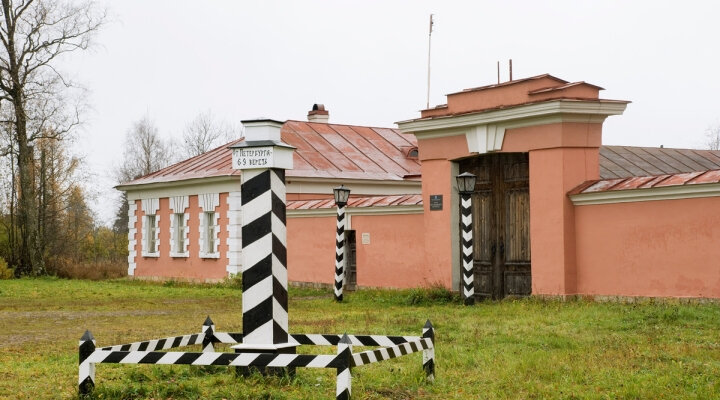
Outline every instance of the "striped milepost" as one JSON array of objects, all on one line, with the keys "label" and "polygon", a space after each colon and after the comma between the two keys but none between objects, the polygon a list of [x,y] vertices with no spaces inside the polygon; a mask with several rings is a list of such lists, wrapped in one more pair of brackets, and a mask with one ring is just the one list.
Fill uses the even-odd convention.
[{"label": "striped milepost", "polygon": [[464,305],[470,305],[474,304],[474,273],[473,250],[472,212],[472,205],[471,194],[467,193],[460,193],[461,205],[462,242],[463,285]]},{"label": "striped milepost", "polygon": [[345,204],[337,204],[337,218],[336,241],[335,277],[334,288],[334,297],[336,301],[341,302],[343,299],[343,289],[345,277],[344,237],[345,223],[346,208]]},{"label": "striped milepost", "polygon": [[286,247],[285,171],[281,169],[252,169],[243,171],[243,181],[241,187],[241,209],[243,217],[242,236],[243,257],[242,276],[242,284],[243,344],[279,344],[288,342],[287,252]]}]

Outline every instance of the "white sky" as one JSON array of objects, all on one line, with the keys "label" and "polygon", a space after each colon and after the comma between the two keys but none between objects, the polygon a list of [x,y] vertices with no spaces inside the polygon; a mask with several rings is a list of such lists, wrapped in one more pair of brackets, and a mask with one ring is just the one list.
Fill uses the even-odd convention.
[{"label": "white sky", "polygon": [[501,80],[507,80],[507,60],[512,57],[514,79],[548,73],[569,81],[583,80],[606,88],[600,97],[633,101],[622,116],[608,118],[604,126],[604,144],[686,147],[702,147],[705,128],[720,121],[720,50],[719,1],[478,1],[268,1],[102,0],[112,18],[97,38],[98,46],[91,52],[73,55],[65,69],[91,91],[87,100],[93,108],[86,116],[87,123],[78,134],[78,145],[95,177],[91,186],[100,194],[95,208],[103,221],[110,221],[114,210],[111,168],[120,163],[124,136],[132,122],[148,113],[164,137],[180,137],[184,125],[200,112],[210,110],[217,117],[232,122],[258,117],[304,120],[313,103],[324,103],[330,112],[330,122],[394,127],[394,122],[417,117],[426,100],[428,14],[435,13],[433,39],[431,105],[444,103],[446,93],[497,82],[496,61],[501,61]]}]

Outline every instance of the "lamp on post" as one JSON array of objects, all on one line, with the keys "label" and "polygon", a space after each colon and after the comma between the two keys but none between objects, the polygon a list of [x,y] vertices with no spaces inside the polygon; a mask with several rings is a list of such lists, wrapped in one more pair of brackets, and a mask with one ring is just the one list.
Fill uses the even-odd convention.
[{"label": "lamp on post", "polygon": [[344,187],[344,185],[339,186],[333,189],[334,196],[335,202],[338,207],[343,207],[347,204],[350,192],[350,189]]},{"label": "lamp on post", "polygon": [[350,192],[350,190],[342,185],[333,189],[334,197],[337,208],[336,250],[335,271],[334,296],[336,301],[341,302],[343,299],[343,288],[345,277],[344,237],[345,223],[345,208],[347,204]]},{"label": "lamp on post", "polygon": [[476,176],[468,172],[464,172],[456,176],[457,185],[460,196],[460,204],[462,231],[462,253],[463,275],[463,285],[464,305],[470,305],[474,304],[474,272],[473,249],[472,207],[472,194],[474,190],[476,181]]}]

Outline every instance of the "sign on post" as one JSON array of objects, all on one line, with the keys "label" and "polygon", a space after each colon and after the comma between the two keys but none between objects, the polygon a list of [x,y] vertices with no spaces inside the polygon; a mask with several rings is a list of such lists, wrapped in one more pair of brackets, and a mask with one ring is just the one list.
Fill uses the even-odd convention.
[{"label": "sign on post", "polygon": [[265,147],[243,148],[237,148],[233,149],[233,166],[238,169],[259,168],[268,168],[272,166],[273,156],[273,146],[267,146]]}]

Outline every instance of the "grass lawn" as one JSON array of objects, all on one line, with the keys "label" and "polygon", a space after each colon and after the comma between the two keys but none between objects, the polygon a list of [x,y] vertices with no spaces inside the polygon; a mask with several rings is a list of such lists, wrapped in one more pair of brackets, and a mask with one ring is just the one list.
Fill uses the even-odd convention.
[{"label": "grass lawn", "polygon": [[[429,318],[436,328],[436,383],[425,384],[420,353],[353,369],[353,396],[358,399],[720,399],[720,306],[712,304],[622,304],[581,301],[560,302],[531,299],[481,303],[468,308],[455,301],[427,301],[430,291],[362,291],[346,294],[346,303],[334,304],[329,290],[290,289],[290,333],[336,333],[406,335],[420,335],[425,320]],[[77,344],[85,328],[94,333],[98,347],[197,332],[209,313],[219,331],[241,332],[241,291],[231,285],[200,286],[150,283],[123,280],[94,282],[51,279],[0,280],[0,398],[52,399],[77,397]],[[106,399],[334,399],[335,381],[334,370],[300,368],[295,379],[251,377],[238,379],[227,367],[209,367],[97,364],[95,397]],[[299,352],[335,354],[335,347],[303,347]]]}]

